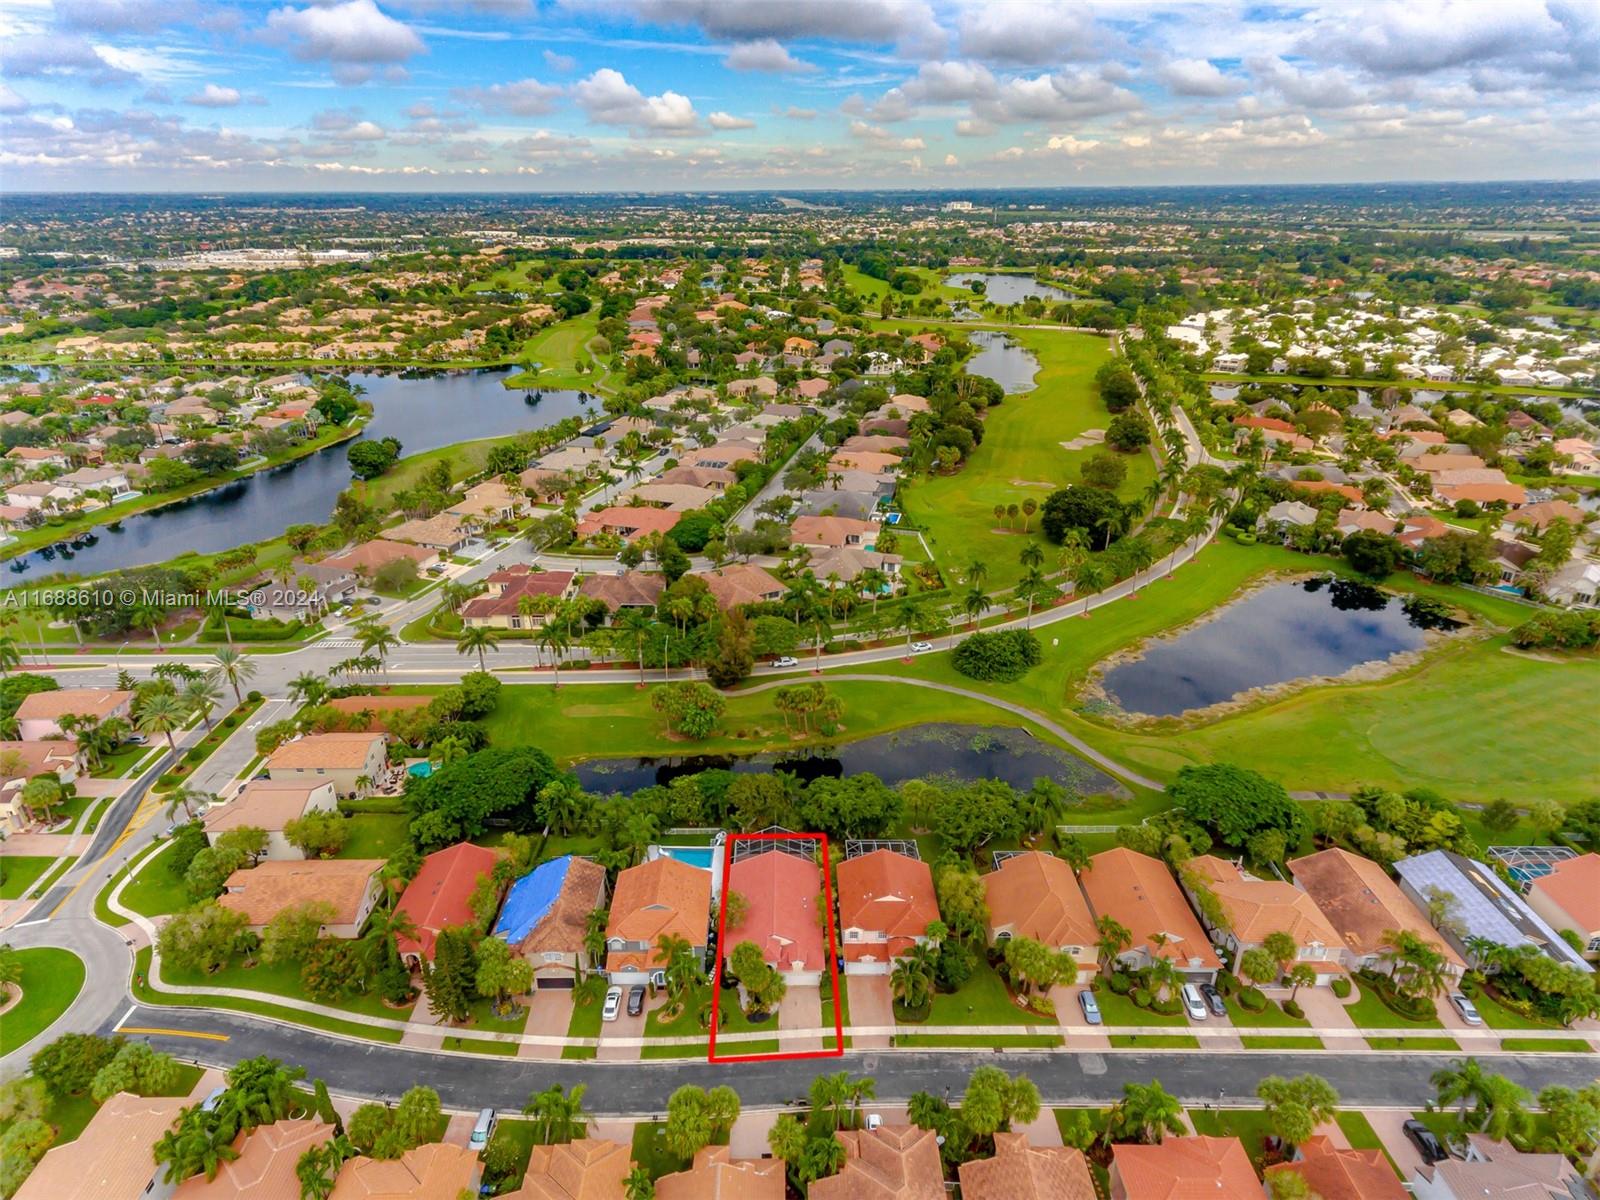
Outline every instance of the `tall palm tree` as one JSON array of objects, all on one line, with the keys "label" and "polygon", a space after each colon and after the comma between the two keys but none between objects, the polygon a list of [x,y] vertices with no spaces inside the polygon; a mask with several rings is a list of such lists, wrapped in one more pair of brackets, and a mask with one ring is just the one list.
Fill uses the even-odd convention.
[{"label": "tall palm tree", "polygon": [[639,687],[645,686],[644,649],[645,639],[650,635],[655,621],[647,610],[635,607],[629,607],[622,610],[614,620],[623,637],[633,639],[636,649],[639,671]]},{"label": "tall palm tree", "polygon": [[164,692],[152,692],[145,695],[135,719],[138,730],[147,735],[160,734],[165,736],[171,752],[176,753],[176,745],[172,735],[174,730],[180,729],[189,715],[189,709],[176,695]]},{"label": "tall palm tree", "polygon": [[21,656],[17,640],[12,636],[3,634],[0,638],[0,677],[8,677],[10,669],[21,664]]},{"label": "tall palm tree", "polygon": [[486,671],[485,651],[498,649],[499,635],[493,628],[482,626],[465,626],[456,643],[458,654],[465,655],[476,653],[480,670]]},{"label": "tall palm tree", "polygon": [[560,689],[560,660],[571,647],[571,639],[566,629],[561,623],[552,620],[547,622],[539,631],[537,637],[538,644],[550,655],[554,676],[554,687]]},{"label": "tall palm tree", "polygon": [[981,560],[973,560],[966,569],[967,580],[971,585],[979,586],[987,579],[989,572],[986,564]]},{"label": "tall palm tree", "polygon": [[158,652],[163,649],[159,629],[160,625],[166,616],[166,611],[162,606],[149,600],[141,600],[133,606],[128,615],[131,625],[146,627],[153,635]]},{"label": "tall palm tree", "polygon": [[257,672],[256,664],[237,649],[228,647],[218,650],[213,657],[212,673],[228,682],[235,694],[237,703],[243,704],[241,685],[253,679]]},{"label": "tall palm tree", "polygon": [[213,676],[206,675],[188,682],[180,695],[180,699],[193,715],[200,716],[208,733],[212,728],[211,715],[222,699],[221,689]]},{"label": "tall palm tree", "polygon": [[976,630],[978,619],[988,606],[988,597],[982,587],[975,584],[965,594],[963,608],[969,619],[972,628]]},{"label": "tall palm tree", "polygon": [[583,1136],[591,1118],[582,1106],[586,1086],[578,1083],[565,1093],[558,1083],[545,1090],[531,1094],[523,1112],[532,1118],[534,1143],[548,1145],[566,1143]]},{"label": "tall palm tree", "polygon": [[363,654],[375,656],[381,663],[385,663],[388,652],[400,644],[400,639],[391,629],[375,621],[367,621],[358,625],[356,631]]},{"label": "tall palm tree", "polygon": [[1107,1117],[1105,1136],[1108,1143],[1113,1140],[1130,1140],[1147,1144],[1161,1142],[1166,1133],[1182,1133],[1185,1128],[1182,1119],[1182,1104],[1157,1082],[1147,1084],[1131,1083],[1124,1085],[1124,1096],[1112,1108]]}]

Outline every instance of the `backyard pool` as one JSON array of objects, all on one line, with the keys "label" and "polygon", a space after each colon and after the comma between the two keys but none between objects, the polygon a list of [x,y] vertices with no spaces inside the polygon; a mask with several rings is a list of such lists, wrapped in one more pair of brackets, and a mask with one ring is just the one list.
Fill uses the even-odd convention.
[{"label": "backyard pool", "polygon": [[670,858],[688,865],[711,871],[716,857],[716,848],[708,846],[684,846],[663,845],[656,847],[659,856]]}]

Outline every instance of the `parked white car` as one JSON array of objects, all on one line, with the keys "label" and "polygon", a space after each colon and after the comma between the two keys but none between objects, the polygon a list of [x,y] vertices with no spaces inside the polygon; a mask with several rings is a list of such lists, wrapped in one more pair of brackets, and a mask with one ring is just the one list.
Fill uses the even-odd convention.
[{"label": "parked white car", "polygon": [[925,641],[916,641],[911,644],[910,648],[912,652],[916,653],[931,652],[934,648],[932,643]]},{"label": "parked white car", "polygon": [[771,666],[775,668],[791,668],[799,666],[799,661],[796,657],[790,656],[781,656],[772,661]]},{"label": "parked white car", "polygon": [[1461,993],[1452,993],[1449,997],[1449,1001],[1456,1009],[1464,1021],[1470,1025],[1483,1025],[1483,1019],[1471,1000]]},{"label": "parked white car", "polygon": [[1208,1020],[1209,1008],[1198,987],[1193,984],[1185,984],[1181,989],[1181,996],[1186,1011],[1190,1019],[1200,1021]]},{"label": "parked white car", "polygon": [[604,999],[602,1014],[602,1020],[606,1022],[616,1021],[620,1015],[624,993],[620,986],[613,986],[607,989]]}]

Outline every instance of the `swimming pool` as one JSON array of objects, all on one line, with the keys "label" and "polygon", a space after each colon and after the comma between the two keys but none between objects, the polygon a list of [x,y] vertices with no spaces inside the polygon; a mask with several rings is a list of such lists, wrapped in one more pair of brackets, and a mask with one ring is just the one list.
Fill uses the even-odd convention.
[{"label": "swimming pool", "polygon": [[664,845],[657,848],[660,855],[706,870],[712,870],[715,862],[715,848],[707,846],[668,846]]},{"label": "swimming pool", "polygon": [[432,763],[428,761],[423,761],[412,764],[408,769],[408,774],[415,777],[422,778],[426,778],[432,775],[434,769]]}]

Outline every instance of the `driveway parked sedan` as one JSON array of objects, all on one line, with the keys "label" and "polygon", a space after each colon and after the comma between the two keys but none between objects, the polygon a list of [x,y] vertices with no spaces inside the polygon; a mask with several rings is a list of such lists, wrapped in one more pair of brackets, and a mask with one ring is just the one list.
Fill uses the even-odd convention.
[{"label": "driveway parked sedan", "polygon": [[1449,1001],[1456,1009],[1463,1020],[1470,1025],[1483,1025],[1483,1019],[1471,1000],[1461,993],[1452,993],[1449,997]]},{"label": "driveway parked sedan", "polygon": [[1406,1136],[1416,1147],[1426,1164],[1433,1164],[1443,1161],[1450,1156],[1433,1132],[1420,1121],[1413,1119],[1406,1121],[1402,1127]]},{"label": "driveway parked sedan", "polygon": [[1225,1002],[1219,990],[1212,983],[1201,983],[1198,988],[1212,1014],[1218,1017],[1227,1017],[1227,1010]]},{"label": "driveway parked sedan", "polygon": [[1097,1026],[1102,1024],[1102,1016],[1094,995],[1089,990],[1081,990],[1078,994],[1078,1000],[1087,1024]]},{"label": "driveway parked sedan", "polygon": [[606,991],[602,1012],[602,1021],[611,1022],[617,1020],[620,1016],[623,998],[623,989],[619,986],[612,986]]}]

